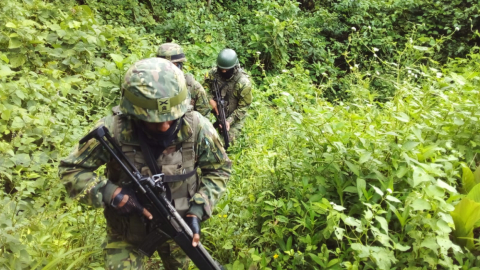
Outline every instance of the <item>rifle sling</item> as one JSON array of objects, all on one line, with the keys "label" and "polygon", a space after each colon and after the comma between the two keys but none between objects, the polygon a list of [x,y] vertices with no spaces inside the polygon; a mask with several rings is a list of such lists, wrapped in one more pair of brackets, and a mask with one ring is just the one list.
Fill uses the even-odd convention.
[{"label": "rifle sling", "polygon": [[[141,150],[144,156],[144,158],[150,170],[153,175],[159,174],[163,171],[161,169],[156,162],[153,154],[150,148],[147,144],[146,141],[146,137],[145,133],[141,130],[139,128],[138,135],[139,133],[139,138]],[[165,147],[161,147],[159,152],[162,153],[165,149]]]}]

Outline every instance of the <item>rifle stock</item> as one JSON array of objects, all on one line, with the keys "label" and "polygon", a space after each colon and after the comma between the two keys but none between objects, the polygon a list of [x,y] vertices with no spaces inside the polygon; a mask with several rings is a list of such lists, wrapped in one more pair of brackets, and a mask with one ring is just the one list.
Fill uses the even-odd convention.
[{"label": "rifle stock", "polygon": [[225,102],[222,97],[220,91],[221,93],[221,89],[218,89],[218,82],[216,78],[213,83],[213,89],[214,91],[217,104],[218,112],[217,119],[221,125],[221,127],[220,127],[222,135],[224,139],[225,149],[226,151],[229,147],[229,139],[228,132],[226,128],[225,104]]},{"label": "rifle stock", "polygon": [[130,178],[134,189],[139,199],[144,202],[144,207],[147,208],[154,217],[152,226],[153,230],[146,238],[147,244],[140,247],[140,252],[150,257],[154,252],[159,243],[160,239],[170,238],[174,240],[200,270],[220,270],[224,269],[219,263],[215,261],[200,242],[196,247],[192,247],[193,234],[190,228],[165,196],[166,192],[166,183],[162,182],[163,174],[155,175],[151,177],[147,176],[142,176],[134,165],[124,154],[111,136],[107,128],[102,125],[91,132],[79,141],[83,143],[93,138],[100,142],[120,165],[122,169]]}]

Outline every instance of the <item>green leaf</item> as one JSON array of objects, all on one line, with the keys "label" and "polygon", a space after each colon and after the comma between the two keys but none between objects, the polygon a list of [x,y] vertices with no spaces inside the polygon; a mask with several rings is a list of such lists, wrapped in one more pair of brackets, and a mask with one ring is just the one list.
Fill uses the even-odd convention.
[{"label": "green leaf", "polygon": [[14,37],[10,38],[8,49],[13,49],[18,48],[22,46],[22,41],[17,37]]},{"label": "green leaf", "polygon": [[478,167],[477,167],[474,173],[474,178],[476,183],[479,184],[480,182],[480,166]]},{"label": "green leaf", "polygon": [[374,189],[376,193],[383,197],[384,196],[384,192],[380,189],[372,185],[371,185],[373,189]]},{"label": "green leaf", "polygon": [[251,257],[254,262],[257,262],[261,260],[261,257],[255,254],[252,254]]},{"label": "green leaf", "polygon": [[28,167],[30,164],[30,156],[28,154],[22,153],[20,154],[16,154],[13,159],[16,165],[21,165],[25,167]]},{"label": "green leaf", "polygon": [[25,125],[24,121],[19,117],[17,115],[13,120],[11,126],[12,129],[20,129],[24,127]]},{"label": "green leaf", "polygon": [[378,269],[384,270],[391,269],[391,264],[397,262],[397,260],[394,255],[392,251],[388,249],[379,247],[371,247],[371,256],[378,267]]},{"label": "green leaf", "polygon": [[32,20],[30,20],[26,19],[28,20],[23,20],[22,23],[23,26],[29,26],[38,25],[38,23]]},{"label": "green leaf", "polygon": [[480,204],[468,198],[464,198],[456,205],[454,210],[450,213],[453,219],[455,225],[455,229],[453,234],[455,238],[457,243],[470,249],[474,248],[473,239],[473,232],[474,226],[480,218]]},{"label": "green leaf", "polygon": [[244,270],[245,268],[245,267],[240,261],[236,260],[233,265],[232,268],[232,270]]},{"label": "green leaf", "polygon": [[412,247],[408,246],[404,246],[399,243],[395,243],[394,241],[394,248],[401,251],[406,251],[410,249]]},{"label": "green leaf", "polygon": [[413,210],[419,211],[424,210],[430,210],[431,208],[431,206],[426,200],[419,198],[414,201],[413,202],[410,206],[411,206]]},{"label": "green leaf", "polygon": [[16,68],[22,66],[26,61],[26,56],[23,54],[15,54],[14,56],[10,58],[10,63],[12,67],[12,68]]},{"label": "green leaf", "polygon": [[356,182],[357,190],[359,197],[360,198],[362,198],[363,194],[363,190],[366,190],[366,182],[365,180],[361,178],[357,178]]},{"label": "green leaf", "polygon": [[332,208],[337,211],[342,211],[346,209],[346,208],[340,205],[338,205],[334,204],[333,206],[332,204]]},{"label": "green leaf", "polygon": [[420,246],[423,247],[425,247],[430,249],[436,253],[437,255],[438,253],[438,249],[439,247],[436,241],[436,238],[432,237],[427,237],[421,242]]},{"label": "green leaf", "polygon": [[71,85],[69,84],[64,83],[62,84],[61,85],[60,90],[63,96],[67,96],[71,89]]},{"label": "green leaf", "polygon": [[415,187],[419,185],[420,183],[430,181],[431,178],[430,177],[422,168],[416,167],[414,168],[413,177],[413,182],[412,186]]},{"label": "green leaf", "polygon": [[441,231],[445,233],[449,234],[452,230],[444,220],[440,219],[439,219],[436,224],[437,226],[440,230]]},{"label": "green leaf", "polygon": [[114,53],[108,55],[110,55],[110,56],[113,60],[118,68],[121,69],[123,66],[123,60],[124,60],[123,56],[116,54],[112,54]]},{"label": "green leaf", "polygon": [[427,51],[430,49],[428,47],[420,46],[413,46],[414,49],[421,51]]},{"label": "green leaf", "polygon": [[344,189],[343,190],[344,192],[353,193],[357,193],[357,188],[354,186],[349,186]]},{"label": "green leaf", "polygon": [[410,120],[409,116],[406,114],[402,112],[401,112],[397,115],[399,116],[393,116],[397,119],[403,122],[408,123]]},{"label": "green leaf", "polygon": [[361,222],[358,220],[352,217],[342,215],[342,219],[346,225],[352,226],[355,227],[361,227]]},{"label": "green leaf", "polygon": [[451,186],[447,183],[439,179],[437,181],[437,186],[446,190],[452,193],[457,193],[457,190],[453,187]]},{"label": "green leaf", "polygon": [[383,217],[379,216],[375,216],[375,219],[379,222],[381,227],[385,232],[387,235],[388,233],[388,224],[387,220]]},{"label": "green leaf", "polygon": [[11,110],[3,110],[1,113],[1,119],[5,120],[9,120],[12,112]]},{"label": "green leaf", "polygon": [[359,176],[359,169],[357,165],[353,164],[348,161],[345,161],[346,165],[348,166],[350,170],[358,176]]},{"label": "green leaf", "polygon": [[4,62],[8,64],[10,62],[6,54],[0,53],[0,59],[4,61]]},{"label": "green leaf", "polygon": [[275,217],[279,222],[288,223],[288,221],[289,221],[287,217],[280,215],[278,215]]},{"label": "green leaf", "polygon": [[470,190],[475,186],[475,179],[473,174],[471,170],[467,167],[462,167],[462,185],[466,195],[467,194],[471,191]]},{"label": "green leaf", "polygon": [[5,25],[6,27],[11,28],[17,28],[17,26],[12,22],[7,22]]},{"label": "green leaf", "polygon": [[409,151],[416,147],[419,143],[420,142],[407,141],[409,142],[407,142],[402,145],[402,149],[406,151]]},{"label": "green leaf", "polygon": [[327,268],[334,266],[340,263],[340,260],[338,259],[333,259],[329,261],[327,265]]},{"label": "green leaf", "polygon": [[392,202],[402,203],[401,202],[401,201],[395,197],[391,196],[392,195],[388,195],[387,194],[386,199]]},{"label": "green leaf", "polygon": [[399,178],[401,178],[408,172],[408,168],[404,166],[400,166],[398,170],[397,170],[395,175]]},{"label": "green leaf", "polygon": [[467,199],[468,198],[478,203],[480,203],[480,184],[476,184],[470,191],[467,195]]},{"label": "green leaf", "polygon": [[290,250],[292,246],[292,243],[293,239],[291,235],[287,240],[286,246],[286,250]]},{"label": "green leaf", "polygon": [[229,240],[227,240],[223,246],[222,248],[226,250],[229,250],[233,248],[232,242]]},{"label": "green leaf", "polygon": [[312,260],[315,262],[319,265],[323,267],[325,267],[325,264],[320,257],[314,254],[310,253],[307,254],[312,258]]},{"label": "green leaf", "polygon": [[368,161],[371,157],[372,153],[371,152],[367,152],[363,154],[362,155],[359,160],[358,162],[361,164],[362,164]]},{"label": "green leaf", "polygon": [[361,258],[368,258],[370,255],[369,247],[363,245],[359,243],[353,243],[352,245],[351,243],[351,248],[356,251],[358,252],[358,256]]},{"label": "green leaf", "polygon": [[16,96],[22,100],[26,98],[26,97],[22,90],[18,89],[15,91]]},{"label": "green leaf", "polygon": [[10,75],[15,74],[15,72],[14,72],[10,69],[11,68],[5,65],[1,65],[3,66],[0,66],[0,78],[9,76]]}]

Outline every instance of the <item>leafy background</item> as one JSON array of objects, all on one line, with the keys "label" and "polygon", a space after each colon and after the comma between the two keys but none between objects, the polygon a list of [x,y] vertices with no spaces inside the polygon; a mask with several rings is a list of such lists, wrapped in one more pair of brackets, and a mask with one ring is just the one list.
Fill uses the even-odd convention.
[{"label": "leafy background", "polygon": [[[0,269],[103,269],[102,243],[105,233],[102,211],[89,208],[68,197],[57,176],[57,165],[60,158],[66,155],[96,120],[108,113],[117,102],[122,75],[132,62],[154,55],[159,43],[174,41],[184,46],[188,60],[185,68],[201,81],[204,73],[214,64],[217,52],[226,46],[235,49],[255,85],[254,99],[243,136],[231,151],[234,169],[228,192],[216,209],[215,216],[204,224],[204,242],[214,257],[231,269],[478,269],[480,210],[480,172],[477,168],[480,139],[478,134],[480,54],[477,45],[479,38],[479,2],[471,0],[437,1],[389,0],[268,1],[258,0],[223,1],[168,0],[2,0],[0,8]],[[158,267],[160,258],[154,257],[146,263],[151,269]]]}]

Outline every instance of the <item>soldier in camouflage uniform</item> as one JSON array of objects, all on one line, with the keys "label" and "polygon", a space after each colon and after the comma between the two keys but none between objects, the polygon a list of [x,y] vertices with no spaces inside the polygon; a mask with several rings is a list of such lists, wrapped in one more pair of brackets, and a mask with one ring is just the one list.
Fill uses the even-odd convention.
[{"label": "soldier in camouflage uniform", "polygon": [[[196,111],[200,112],[203,116],[207,116],[211,109],[209,103],[206,92],[200,83],[196,81],[193,75],[189,73],[185,73],[185,77],[187,88],[191,95],[191,104]],[[157,52],[157,57],[163,58],[169,60],[182,70],[183,64],[186,60],[182,47],[177,44],[173,43],[165,43],[160,45]]]},{"label": "soldier in camouflage uniform", "polygon": [[[114,113],[100,120],[97,125],[105,125],[110,131],[114,139],[125,154],[144,176],[162,172],[167,176],[179,176],[185,180],[168,183],[171,193],[172,203],[194,231],[194,239],[192,245],[197,246],[200,235],[199,220],[206,220],[211,216],[213,207],[225,191],[227,182],[231,173],[231,162],[228,158],[216,131],[208,120],[192,109],[183,73],[169,61],[159,58],[151,58],[136,62],[126,73],[122,87],[123,94],[119,107],[114,108]],[[104,250],[106,269],[143,269],[144,257],[136,252],[138,245],[143,242],[148,232],[151,215],[136,199],[135,193],[128,187],[129,179],[110,155],[94,138],[85,143],[76,146],[72,153],[59,164],[59,175],[70,196],[95,207],[104,207],[104,213],[107,223],[107,237]],[[181,249],[170,239],[156,248],[166,269],[188,269],[188,259]],[[141,140],[145,141],[152,161],[161,169],[153,173],[148,165],[146,156],[142,153]],[[97,175],[94,170],[106,163],[106,177]],[[197,168],[201,169],[201,177],[197,173]]]},{"label": "soldier in camouflage uniform", "polygon": [[221,95],[225,101],[227,129],[229,136],[229,140],[232,142],[239,136],[247,114],[247,110],[252,101],[252,96],[251,83],[247,75],[240,66],[237,55],[233,49],[224,49],[219,54],[217,58],[217,66],[212,69],[206,74],[204,86],[208,90],[210,97],[210,104],[218,116],[217,101],[214,100],[212,91],[214,91],[212,84],[217,78],[218,87],[221,91]]}]

